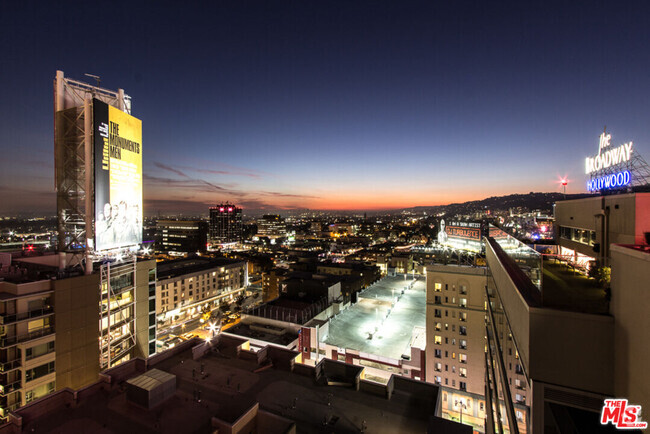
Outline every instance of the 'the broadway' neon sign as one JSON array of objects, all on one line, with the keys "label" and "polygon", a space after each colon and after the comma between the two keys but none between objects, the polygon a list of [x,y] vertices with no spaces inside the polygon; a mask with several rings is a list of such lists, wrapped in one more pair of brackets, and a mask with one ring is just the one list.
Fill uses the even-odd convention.
[{"label": "'the broadway' neon sign", "polygon": [[596,191],[606,189],[614,188],[624,186],[629,184],[631,180],[631,175],[629,171],[625,170],[625,171],[614,174],[606,175],[601,177],[595,178],[587,182],[587,191]]},{"label": "'the broadway' neon sign", "polygon": [[632,142],[626,143],[615,148],[608,149],[610,145],[611,134],[607,134],[603,132],[600,137],[598,155],[591,157],[587,157],[585,164],[587,174],[607,168],[629,161],[631,157],[633,144]]}]

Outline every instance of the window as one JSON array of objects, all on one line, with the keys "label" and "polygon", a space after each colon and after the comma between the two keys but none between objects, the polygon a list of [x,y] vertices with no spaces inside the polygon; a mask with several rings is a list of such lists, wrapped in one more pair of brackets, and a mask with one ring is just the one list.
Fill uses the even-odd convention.
[{"label": "window", "polygon": [[459,375],[462,377],[467,377],[467,368],[462,367],[460,368],[459,369]]},{"label": "window", "polygon": [[445,356],[447,359],[448,355],[448,351],[445,351]]},{"label": "window", "polygon": [[25,371],[25,377],[27,382],[34,380],[54,372],[55,368],[55,362],[53,361],[48,363],[47,363]]},{"label": "window", "polygon": [[463,322],[467,321],[467,314],[466,312],[462,312],[460,313],[459,314],[459,320]]},{"label": "window", "polygon": [[467,307],[467,299],[465,298],[461,298],[460,301],[460,307],[465,308]]},{"label": "window", "polygon": [[448,344],[448,339],[449,338],[445,337],[445,344]]},{"label": "window", "polygon": [[25,349],[25,359],[28,360],[53,352],[55,349],[55,341],[48,342]]},{"label": "window", "polygon": [[464,326],[460,326],[459,329],[459,333],[462,335],[467,335],[467,328]]},{"label": "window", "polygon": [[459,382],[459,389],[463,391],[466,391],[467,389],[466,382],[461,382],[463,381]]},{"label": "window", "polygon": [[435,376],[435,378],[434,379],[436,384],[441,384],[442,379],[441,376]]},{"label": "window", "polygon": [[467,294],[467,286],[465,285],[460,285],[460,294]]},{"label": "window", "polygon": [[455,380],[452,380],[452,387],[455,387]]},{"label": "window", "polygon": [[448,380],[449,379],[445,378],[445,385],[448,385]]},{"label": "window", "polygon": [[461,339],[460,342],[459,347],[462,349],[467,349],[467,341],[463,339]]},{"label": "window", "polygon": [[441,350],[437,349],[435,350],[434,351],[434,356],[437,358],[441,358]]},{"label": "window", "polygon": [[441,331],[442,327],[442,324],[440,323],[435,323],[435,330],[437,331]]},{"label": "window", "polygon": [[460,363],[467,363],[467,355],[465,354],[459,353],[459,359]]},{"label": "window", "polygon": [[438,362],[434,364],[434,370],[437,371],[441,371],[441,366],[442,366],[440,362]]},{"label": "window", "polygon": [[441,336],[436,335],[434,338],[434,343],[438,345],[440,345],[442,343],[442,339]]},{"label": "window", "polygon": [[435,283],[434,286],[434,291],[438,292],[441,291],[441,283]]},{"label": "window", "polygon": [[441,310],[439,309],[435,309],[434,312],[434,316],[437,318],[441,318],[442,314],[441,316]]},{"label": "window", "polygon": [[25,394],[26,404],[32,401],[40,398],[48,394],[53,392],[55,388],[55,381],[51,381],[51,382],[44,384],[26,392]]}]

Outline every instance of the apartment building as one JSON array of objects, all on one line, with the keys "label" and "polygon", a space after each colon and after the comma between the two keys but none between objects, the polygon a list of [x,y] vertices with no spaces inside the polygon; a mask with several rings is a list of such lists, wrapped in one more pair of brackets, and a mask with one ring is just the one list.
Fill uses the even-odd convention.
[{"label": "apartment building", "polygon": [[[463,419],[464,424],[471,424],[476,430],[484,431],[486,414],[485,387],[485,365],[486,333],[485,322],[487,271],[485,267],[437,265],[427,265],[426,380],[442,386],[441,412],[448,418],[458,420]],[[521,420],[525,420],[528,413],[526,403],[528,398],[521,367],[517,362],[517,353],[508,339],[503,339],[509,357],[507,367],[520,400],[517,405],[517,411]]]},{"label": "apartment building", "polygon": [[147,260],[114,265],[110,278],[107,272],[108,264],[98,265],[96,272],[86,275],[79,270],[59,270],[59,255],[46,255],[28,258],[14,258],[9,265],[0,269],[0,374],[0,417],[5,419],[10,411],[57,390],[65,388],[79,388],[96,381],[101,371],[136,357],[147,357],[155,351],[155,318],[150,310],[153,305],[155,278],[155,261]]},{"label": "apartment building", "polygon": [[168,324],[197,315],[203,311],[216,308],[223,302],[230,302],[243,293],[248,285],[248,274],[246,261],[228,259],[224,258],[203,258],[199,257],[158,263],[155,304],[158,320]]}]

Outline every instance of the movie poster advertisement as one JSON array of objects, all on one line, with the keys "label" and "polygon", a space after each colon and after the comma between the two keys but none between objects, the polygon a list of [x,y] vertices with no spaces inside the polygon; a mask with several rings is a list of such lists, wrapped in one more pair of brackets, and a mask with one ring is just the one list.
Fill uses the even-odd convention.
[{"label": "movie poster advertisement", "polygon": [[99,251],[139,244],[142,242],[142,224],[143,218],[142,195],[142,124],[140,120],[94,98],[93,103],[94,128],[95,194],[95,250]]}]

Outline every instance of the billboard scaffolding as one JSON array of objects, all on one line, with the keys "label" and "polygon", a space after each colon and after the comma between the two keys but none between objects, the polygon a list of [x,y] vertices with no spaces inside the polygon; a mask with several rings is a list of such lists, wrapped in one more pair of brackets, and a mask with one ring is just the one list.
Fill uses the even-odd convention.
[{"label": "billboard scaffolding", "polygon": [[92,272],[92,258],[94,243],[94,205],[93,100],[102,102],[128,115],[131,111],[131,99],[121,88],[116,92],[64,77],[63,71],[57,71],[54,83],[54,118],[55,186],[57,194],[57,213],[58,251],[60,255],[60,268],[82,266],[88,274]]}]

